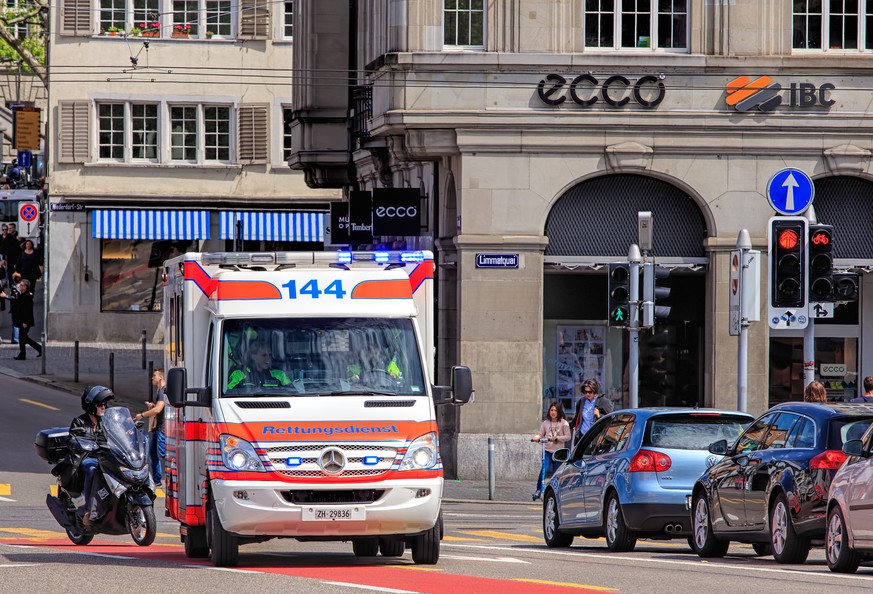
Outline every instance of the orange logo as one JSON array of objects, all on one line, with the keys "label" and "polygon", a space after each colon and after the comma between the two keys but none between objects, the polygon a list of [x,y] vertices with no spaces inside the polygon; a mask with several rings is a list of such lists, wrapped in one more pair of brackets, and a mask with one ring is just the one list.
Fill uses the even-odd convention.
[{"label": "orange logo", "polygon": [[753,80],[746,76],[742,76],[728,83],[726,87],[727,96],[725,101],[727,105],[733,107],[740,112],[746,112],[756,107],[761,111],[771,111],[782,103],[782,98],[780,94],[782,88],[780,84],[774,82],[770,77],[765,75]]}]

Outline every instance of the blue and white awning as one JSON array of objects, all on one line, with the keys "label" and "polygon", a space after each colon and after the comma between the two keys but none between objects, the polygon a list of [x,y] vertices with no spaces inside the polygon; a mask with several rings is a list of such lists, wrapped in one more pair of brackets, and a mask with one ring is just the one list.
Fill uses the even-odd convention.
[{"label": "blue and white awning", "polygon": [[92,213],[92,234],[93,238],[112,239],[183,240],[204,240],[210,238],[210,213],[206,210],[139,210],[95,209]]},{"label": "blue and white awning", "polygon": [[309,242],[322,242],[324,238],[324,212],[260,212],[222,211],[220,221],[220,239],[234,239],[237,235],[236,230],[239,223],[242,240],[288,241]]}]

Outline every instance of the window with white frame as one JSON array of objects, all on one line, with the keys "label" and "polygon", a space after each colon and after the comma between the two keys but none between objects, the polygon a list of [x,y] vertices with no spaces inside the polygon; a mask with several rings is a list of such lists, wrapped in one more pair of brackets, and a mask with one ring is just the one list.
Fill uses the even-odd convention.
[{"label": "window with white frame", "polygon": [[485,9],[484,0],[444,0],[444,46],[479,48],[484,48]]},{"label": "window with white frame", "polygon": [[[99,32],[104,34],[113,31],[118,31],[139,36],[176,37],[184,36],[201,38],[218,37],[233,37],[236,33],[238,17],[239,0],[99,0]],[[25,0],[7,0],[7,2],[23,1]]]},{"label": "window with white frame", "polygon": [[[19,11],[23,11],[29,9],[29,0],[6,0],[4,12],[10,19]],[[27,37],[29,30],[29,22],[20,22],[9,26],[8,27],[9,32],[15,37],[19,39],[24,39]]]},{"label": "window with white frame", "polygon": [[873,0],[793,0],[793,48],[800,49],[861,51],[873,49]]},{"label": "window with white frame", "polygon": [[282,138],[283,142],[282,149],[282,158],[284,162],[287,162],[291,155],[292,147],[292,113],[293,111],[291,107],[283,107],[283,131]]},{"label": "window with white frame", "polygon": [[221,161],[228,162],[230,158],[230,142],[231,138],[230,125],[230,108],[222,106],[205,106],[204,110],[204,157],[205,161]]},{"label": "window with white frame", "polygon": [[182,161],[195,162],[197,151],[197,106],[171,106],[170,111],[170,118],[171,134],[170,145],[171,153],[170,158],[174,161]]},{"label": "window with white frame", "polygon": [[293,10],[294,4],[293,0],[285,0],[284,4],[282,37],[286,39],[291,39],[293,36]]},{"label": "window with white frame", "polygon": [[[102,160],[124,161],[139,160],[156,161],[158,157],[158,108],[157,104],[114,102],[103,102],[97,104],[98,124],[98,158]],[[124,149],[130,145],[130,153]]]},{"label": "window with white frame", "polygon": [[585,47],[590,48],[616,49],[635,48],[653,48],[677,50],[688,49],[688,0],[584,0],[584,29]]},{"label": "window with white frame", "polygon": [[[170,161],[199,162],[229,162],[231,158],[231,108],[227,106],[199,105],[174,105],[169,107],[170,129]],[[198,146],[203,146],[202,157],[198,157]]]}]

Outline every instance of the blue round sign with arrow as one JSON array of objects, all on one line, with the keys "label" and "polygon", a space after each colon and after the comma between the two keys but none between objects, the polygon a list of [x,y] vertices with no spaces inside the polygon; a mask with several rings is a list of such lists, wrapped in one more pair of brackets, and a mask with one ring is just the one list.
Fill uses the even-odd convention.
[{"label": "blue round sign with arrow", "polygon": [[792,216],[802,214],[813,202],[815,190],[812,179],[804,172],[795,168],[785,168],[775,173],[767,184],[767,199],[774,210],[783,215]]}]

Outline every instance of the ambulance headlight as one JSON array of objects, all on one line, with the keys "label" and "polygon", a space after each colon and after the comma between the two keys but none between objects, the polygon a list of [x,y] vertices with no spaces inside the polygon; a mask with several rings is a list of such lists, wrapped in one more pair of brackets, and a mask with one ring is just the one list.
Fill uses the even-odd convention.
[{"label": "ambulance headlight", "polygon": [[428,469],[433,467],[437,464],[438,454],[438,441],[435,433],[428,433],[416,439],[410,445],[400,465],[400,470],[409,470]]},{"label": "ambulance headlight", "polygon": [[220,446],[223,464],[227,468],[232,471],[245,471],[264,472],[265,469],[256,452],[253,446],[247,441],[234,436],[226,435],[220,435]]}]

